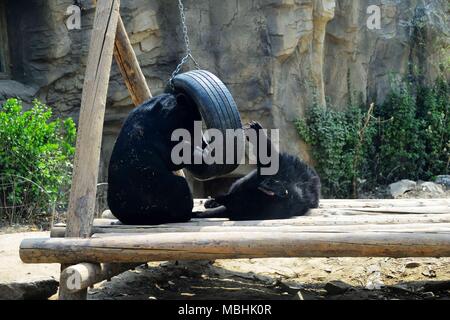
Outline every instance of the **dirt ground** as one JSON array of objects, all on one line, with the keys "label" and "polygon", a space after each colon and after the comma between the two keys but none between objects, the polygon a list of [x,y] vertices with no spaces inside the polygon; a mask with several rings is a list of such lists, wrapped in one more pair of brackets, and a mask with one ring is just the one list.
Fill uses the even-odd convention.
[{"label": "dirt ground", "polygon": [[153,263],[113,278],[111,282],[104,282],[89,291],[89,299],[95,300],[114,299],[122,300],[135,299],[193,299],[197,300],[212,299],[238,300],[247,299],[263,299],[286,300],[292,299],[309,300],[373,299],[377,300],[394,299],[450,299],[450,259],[418,259],[338,258],[318,259],[294,258],[292,259],[268,259],[218,260],[214,262]]},{"label": "dirt ground", "polygon": [[[240,300],[245,299],[294,299],[315,300],[328,299],[332,300],[357,299],[391,300],[396,299],[427,299],[446,300],[450,299],[450,258],[404,259],[382,258],[289,258],[287,259],[262,259],[220,260],[209,262],[152,263],[145,267],[141,267],[115,278],[110,282],[105,282],[97,286],[89,292],[89,299],[193,299],[197,300],[210,299]],[[416,189],[403,195],[402,198],[450,198],[450,189],[443,194],[429,194]]]},{"label": "dirt ground", "polygon": [[[372,299],[376,300],[393,299],[415,299],[450,300],[450,258],[411,258],[403,259],[381,258],[287,258],[285,259],[261,259],[217,260],[213,262],[172,262],[150,263],[116,277],[109,282],[104,282],[89,290],[89,299],[96,300],[192,299],[196,300],[213,299],[237,300],[248,299],[280,299],[284,300],[297,299],[311,300]],[[48,237],[48,233],[38,232],[38,227],[16,226],[0,229],[0,280],[18,274],[18,270],[29,277],[47,276],[57,280],[59,276],[59,265],[23,265],[18,256],[19,243],[23,238],[41,236]],[[429,198],[425,193],[409,193],[405,197]],[[450,198],[448,189],[446,194],[439,195],[443,198]],[[57,299],[57,294],[49,299]]]}]

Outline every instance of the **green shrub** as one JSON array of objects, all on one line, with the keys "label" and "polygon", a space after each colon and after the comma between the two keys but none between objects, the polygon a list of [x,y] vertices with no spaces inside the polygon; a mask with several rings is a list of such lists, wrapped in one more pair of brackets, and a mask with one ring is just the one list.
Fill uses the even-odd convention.
[{"label": "green shrub", "polygon": [[448,173],[449,167],[450,120],[449,109],[450,93],[447,82],[440,77],[433,86],[404,86],[400,89],[393,89],[384,103],[377,111],[377,115],[380,119],[380,131],[376,141],[375,153],[371,155],[377,161],[374,171],[378,174],[377,181],[381,183],[389,183],[400,179],[431,180],[435,175]]},{"label": "green shrub", "polygon": [[372,128],[366,125],[367,114],[359,107],[351,107],[344,111],[338,111],[316,105],[307,112],[305,120],[297,120],[296,125],[301,138],[312,147],[312,155],[316,163],[316,168],[322,180],[322,193],[326,196],[344,198],[350,195],[356,196],[357,190],[357,179],[361,177],[364,170],[367,165],[364,156],[367,151],[367,140],[370,145]]},{"label": "green shrub", "polygon": [[434,86],[430,88],[424,87],[419,88],[417,99],[418,117],[421,121],[420,139],[424,142],[423,165],[421,169],[421,175],[422,179],[427,180],[432,179],[434,175],[449,172],[450,156],[450,91],[449,84],[443,78],[439,78]]},{"label": "green shrub", "polygon": [[372,155],[375,160],[374,170],[375,180],[383,184],[402,179],[411,179],[415,180],[419,179],[425,160],[423,156],[425,149],[424,141],[420,137],[420,133],[422,125],[422,120],[417,118],[417,110],[415,97],[412,93],[410,87],[401,85],[397,88],[393,86],[384,103],[378,108],[376,108],[375,116],[379,119],[379,130],[375,142],[374,154]]},{"label": "green shrub", "polygon": [[301,138],[312,147],[312,155],[316,163],[316,168],[321,177],[323,185],[323,194],[328,197],[357,197],[360,187],[359,181],[365,181],[365,188],[371,188],[378,184],[385,185],[401,179],[430,180],[437,174],[449,174],[450,154],[450,118],[449,109],[450,93],[448,81],[440,77],[434,85],[428,87],[403,83],[392,87],[384,103],[373,110],[351,106],[341,111],[315,105],[307,111],[305,119],[295,121]]},{"label": "green shrub", "polygon": [[70,184],[76,134],[76,128],[72,119],[60,120],[52,120],[52,112],[50,108],[34,100],[33,107],[28,111],[22,112],[22,103],[16,99],[9,99],[0,109],[0,219],[12,223],[38,219],[43,215],[48,215],[54,204],[58,202],[67,190],[67,186]]}]

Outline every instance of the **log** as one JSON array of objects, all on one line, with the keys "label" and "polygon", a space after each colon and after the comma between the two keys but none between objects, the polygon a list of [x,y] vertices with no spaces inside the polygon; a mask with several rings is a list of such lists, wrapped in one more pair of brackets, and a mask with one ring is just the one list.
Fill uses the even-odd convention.
[{"label": "log", "polygon": [[[166,232],[177,230],[177,232],[189,232],[201,230],[215,230],[206,228],[213,227],[220,231],[220,228],[235,227],[258,227],[263,228],[288,226],[292,227],[299,226],[311,226],[315,227],[332,226],[346,226],[356,225],[360,226],[377,225],[381,228],[385,225],[406,225],[410,224],[413,226],[423,224],[436,225],[437,228],[442,224],[446,224],[450,223],[450,214],[446,215],[437,214],[435,215],[416,215],[412,216],[404,215],[372,216],[373,215],[347,216],[315,217],[299,217],[290,219],[282,220],[246,221],[229,221],[225,219],[199,219],[186,223],[182,223],[153,226],[133,226],[118,224],[118,220],[100,219],[95,220],[92,230],[92,234],[117,233],[149,233]],[[51,237],[63,237],[65,230],[65,224],[57,224],[51,231]]]},{"label": "log", "polygon": [[97,7],[91,39],[85,78],[83,89],[77,139],[73,178],[68,211],[68,220],[67,237],[88,237],[94,216],[99,164],[106,100],[113,54],[114,42],[119,14],[119,0],[101,0]]},{"label": "log", "polygon": [[[295,226],[291,225],[275,226],[181,226],[171,227],[170,225],[161,227],[149,228],[134,228],[130,226],[123,228],[108,227],[94,228],[93,233],[93,237],[104,237],[109,236],[139,234],[164,233],[223,232],[274,232],[297,233],[305,232],[326,233],[334,233],[338,232],[347,233],[359,231],[372,232],[387,232],[408,233],[421,232],[433,234],[434,233],[450,233],[450,223],[426,224],[412,223],[410,224],[402,224],[386,225],[371,224],[349,225],[339,225]],[[64,227],[52,228],[51,238],[64,238]]]},{"label": "log", "polygon": [[[445,206],[449,208],[449,214],[450,212],[450,199],[443,198],[441,199],[320,199],[320,209],[329,209],[333,208],[335,209],[368,208],[391,207],[418,207],[441,206]],[[207,199],[194,199],[194,206],[198,207],[202,207]]]},{"label": "log", "polygon": [[322,199],[320,202],[320,208],[342,208],[346,209],[350,208],[373,207],[371,208],[382,207],[417,207],[440,206],[447,206],[450,210],[450,199],[441,199]]},{"label": "log", "polygon": [[122,18],[119,18],[117,27],[117,31],[115,43],[114,57],[122,75],[129,92],[134,105],[138,106],[153,97],[148,86],[144,75],[141,69],[135,53],[128,36]]},{"label": "log", "polygon": [[[69,286],[67,286],[67,282],[63,279],[61,279],[61,275],[60,276],[60,283],[58,293],[59,300],[73,300],[71,301],[86,300],[87,298],[87,289],[82,289],[78,291],[74,292],[70,290],[69,291]],[[70,265],[61,265],[61,274],[62,274],[66,268],[70,267]]]},{"label": "log", "polygon": [[[388,215],[367,215],[362,214],[358,215],[327,215],[307,216],[295,217],[288,219],[265,220],[243,221],[230,221],[227,219],[192,219],[190,222],[169,224],[157,226],[142,225],[138,226],[133,226],[133,228],[153,228],[165,226],[170,226],[174,227],[179,226],[254,226],[300,225],[324,225],[347,224],[365,224],[369,223],[378,224],[433,223],[445,223],[450,222],[450,214],[429,214],[407,215],[398,214]],[[117,220],[113,219],[96,219],[93,226],[103,227],[128,228],[131,226],[123,225]],[[64,226],[62,224],[58,226]]]},{"label": "log", "polygon": [[[101,0],[96,10],[92,33],[81,102],[73,176],[68,209],[66,237],[90,237],[94,216],[98,176],[98,168],[100,161],[100,152],[102,140],[104,118],[114,46],[114,42],[119,14],[120,0]],[[64,285],[60,285],[59,296],[61,300],[73,300],[86,299],[87,290],[81,290],[74,294],[70,293]]]},{"label": "log", "polygon": [[325,213],[329,215],[332,214],[344,214],[348,215],[369,214],[411,214],[411,215],[418,214],[450,214],[450,208],[446,206],[429,206],[419,207],[381,207],[367,208],[369,207],[361,208],[354,207],[356,208],[343,209],[339,208],[334,210],[330,208],[324,209],[317,209],[311,210],[311,215],[322,215]]},{"label": "log", "polygon": [[96,284],[105,280],[109,280],[113,277],[127,271],[135,268],[144,263],[134,264],[109,264],[111,263],[98,264],[83,263],[71,266],[63,270],[61,274],[60,280],[71,294],[75,294]]},{"label": "log", "polygon": [[[375,216],[377,215],[381,216],[404,215],[414,215],[414,217],[421,215],[435,215],[439,214],[443,215],[450,214],[450,209],[445,206],[430,206],[426,207],[392,207],[364,208],[360,207],[348,208],[323,208],[310,210],[306,216],[311,217],[320,217],[343,216],[366,216],[371,215]],[[113,215],[110,210],[106,210],[102,215],[102,219],[106,224],[109,219],[114,224],[120,223]],[[202,212],[206,210],[198,205],[195,205],[194,211]],[[211,221],[211,219],[193,219],[190,221]],[[300,217],[302,220],[304,217]],[[219,219],[213,219],[216,221]],[[226,219],[220,219],[223,221]],[[102,221],[98,219],[97,221]]]},{"label": "log", "polygon": [[320,233],[312,233],[256,232],[252,233],[232,232],[218,232],[216,233],[170,233],[122,236],[86,239],[28,239],[21,241],[20,256],[24,263],[77,263],[82,262],[101,263],[105,262],[116,263],[150,261],[231,259],[248,258],[291,257],[450,257],[450,233],[435,233],[431,236],[427,232],[405,233],[386,232]]}]

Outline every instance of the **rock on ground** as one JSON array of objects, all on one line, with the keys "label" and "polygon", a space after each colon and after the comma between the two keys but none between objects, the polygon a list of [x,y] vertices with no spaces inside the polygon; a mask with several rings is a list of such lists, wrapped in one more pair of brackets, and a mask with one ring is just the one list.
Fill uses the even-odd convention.
[{"label": "rock on ground", "polygon": [[445,193],[443,186],[442,186],[439,184],[431,182],[425,182],[421,184],[420,185],[419,187],[424,191],[430,193],[437,196],[441,195]]},{"label": "rock on ground", "polygon": [[436,183],[444,186],[448,188],[450,188],[450,175],[438,175],[436,179]]},{"label": "rock on ground", "polygon": [[414,190],[417,184],[413,181],[409,180],[401,180],[401,181],[394,183],[390,184],[389,186],[390,192],[392,197],[396,198],[403,195],[404,194],[409,191]]},{"label": "rock on ground", "polygon": [[34,238],[49,237],[49,232],[29,232],[23,233],[0,235],[0,299],[12,300],[35,299],[47,299],[58,291],[59,265],[55,264],[25,264],[20,260],[19,253],[19,247],[22,240],[28,238]]}]

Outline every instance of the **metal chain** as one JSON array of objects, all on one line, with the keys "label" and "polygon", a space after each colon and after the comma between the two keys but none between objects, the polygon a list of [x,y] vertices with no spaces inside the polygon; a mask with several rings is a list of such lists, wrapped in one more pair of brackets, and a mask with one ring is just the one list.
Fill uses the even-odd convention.
[{"label": "metal chain", "polygon": [[186,17],[184,11],[184,6],[181,0],[178,0],[178,5],[182,27],[182,29],[184,40],[186,53],[179,64],[177,66],[175,70],[172,74],[170,80],[169,78],[169,83],[172,87],[173,86],[172,82],[175,76],[180,72],[183,65],[187,63],[190,58],[193,61],[196,68],[197,69],[201,69],[199,65],[193,56],[192,53],[190,46],[190,42],[186,21]]}]

